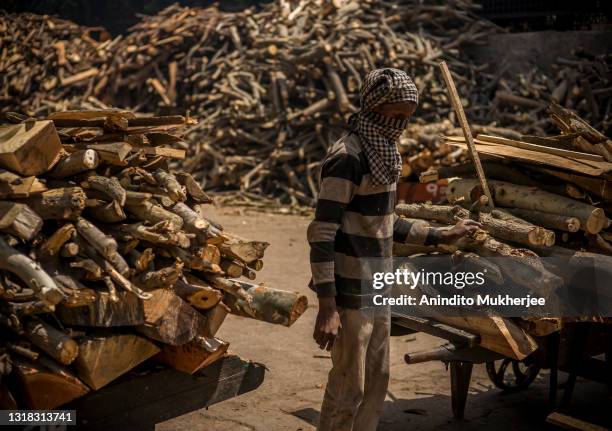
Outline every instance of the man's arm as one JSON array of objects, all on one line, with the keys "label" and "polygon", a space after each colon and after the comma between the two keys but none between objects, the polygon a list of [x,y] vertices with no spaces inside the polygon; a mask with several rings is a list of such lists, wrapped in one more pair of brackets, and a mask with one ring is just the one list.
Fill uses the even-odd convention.
[{"label": "man's arm", "polygon": [[453,242],[468,234],[472,233],[481,228],[481,224],[475,221],[467,219],[459,221],[456,225],[450,228],[440,228],[428,226],[426,224],[416,223],[398,216],[394,213],[394,242],[422,245],[429,245],[448,244]]},{"label": "man's arm", "polygon": [[352,199],[361,180],[361,170],[359,160],[347,154],[340,154],[325,161],[321,169],[321,185],[315,212],[315,218],[308,227],[307,235],[310,246],[310,259],[313,284],[319,299],[319,310],[313,336],[321,348],[326,348],[330,350],[339,328],[340,324],[335,302],[336,291],[334,269],[334,241],[347,205]]}]

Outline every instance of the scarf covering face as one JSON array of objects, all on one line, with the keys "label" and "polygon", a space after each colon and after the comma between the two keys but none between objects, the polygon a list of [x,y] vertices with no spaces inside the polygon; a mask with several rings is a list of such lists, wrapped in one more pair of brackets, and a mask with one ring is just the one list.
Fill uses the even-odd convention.
[{"label": "scarf covering face", "polygon": [[378,185],[391,184],[397,181],[401,172],[401,158],[396,144],[397,140],[408,125],[408,120],[395,119],[372,111],[375,107],[386,103],[411,102],[418,104],[418,90],[409,76],[403,71],[393,68],[385,68],[372,71],[368,73],[363,83],[360,93],[360,111],[350,118],[349,122],[350,128],[360,136],[368,162],[374,183]]}]

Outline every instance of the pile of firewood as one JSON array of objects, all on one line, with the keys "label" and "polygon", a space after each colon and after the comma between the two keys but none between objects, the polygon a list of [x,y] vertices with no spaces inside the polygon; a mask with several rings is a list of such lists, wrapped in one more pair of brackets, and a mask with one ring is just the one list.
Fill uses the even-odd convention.
[{"label": "pile of firewood", "polygon": [[[608,271],[612,264],[612,225],[609,215],[612,210],[612,142],[574,112],[553,103],[547,108],[551,119],[559,128],[562,134],[546,137],[523,135],[510,139],[499,135],[480,133],[473,140],[481,159],[494,207],[488,205],[489,200],[479,182],[472,161],[422,173],[423,182],[447,179],[446,198],[439,202],[399,204],[395,213],[425,226],[451,226],[461,219],[473,219],[482,223],[482,229],[452,245],[422,246],[395,243],[394,252],[396,256],[411,256],[418,253],[436,253],[451,254],[453,262],[487,269],[489,281],[502,286],[507,280],[537,293],[552,292],[564,284],[565,265],[579,265],[581,261]],[[560,319],[505,319],[505,324],[511,331],[499,331],[502,342],[488,334],[490,349],[516,359],[522,359],[537,348],[537,344],[529,335],[547,335],[539,331],[557,328],[551,322]],[[449,324],[478,333],[491,323],[487,317],[459,318],[436,316]],[[444,141],[452,148],[466,148],[465,137],[449,136]]]},{"label": "pile of firewood", "polygon": [[228,313],[289,326],[303,313],[308,304],[304,296],[243,281],[238,278],[253,280],[262,266],[266,242],[245,240],[223,230],[222,226],[207,218],[205,205],[212,201],[190,174],[167,170],[167,158],[184,158],[184,151],[167,146],[177,142],[186,121],[182,116],[138,117],[126,110],[60,111],[40,120],[9,114],[12,124],[0,126],[0,326],[0,405],[5,408],[53,409],[113,381],[147,359],[191,374],[222,357],[229,345],[214,335]]},{"label": "pile of firewood", "polygon": [[80,105],[89,99],[95,102],[94,96],[101,93],[104,83],[94,78],[105,75],[108,62],[117,48],[117,44],[121,39],[121,35],[112,40],[109,34],[104,28],[82,27],[72,22],[52,17],[27,13],[19,14],[6,14],[0,11],[0,99],[3,106],[2,111],[8,110],[17,111],[33,116],[45,115],[56,110],[62,110],[72,105]]}]

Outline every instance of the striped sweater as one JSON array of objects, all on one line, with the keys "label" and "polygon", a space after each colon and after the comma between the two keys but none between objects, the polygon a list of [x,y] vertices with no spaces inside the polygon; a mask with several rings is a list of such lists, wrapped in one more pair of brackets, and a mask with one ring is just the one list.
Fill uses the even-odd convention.
[{"label": "striped sweater", "polygon": [[427,227],[399,218],[394,212],[396,197],[396,183],[384,185],[375,185],[372,180],[366,157],[357,134],[348,133],[335,143],[329,150],[321,165],[320,187],[314,219],[308,227],[307,236],[311,248],[310,257],[312,276],[311,286],[319,297],[335,296],[337,305],[350,308],[365,308],[372,305],[372,296],[382,292],[372,289],[373,272],[392,271],[392,247],[394,241],[430,245],[439,242],[439,229]]}]

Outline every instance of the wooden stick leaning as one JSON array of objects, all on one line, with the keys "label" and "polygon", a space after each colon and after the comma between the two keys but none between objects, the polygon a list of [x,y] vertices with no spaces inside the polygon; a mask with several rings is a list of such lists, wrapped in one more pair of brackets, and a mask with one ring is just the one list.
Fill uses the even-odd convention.
[{"label": "wooden stick leaning", "polygon": [[455,85],[449,69],[446,62],[442,61],[439,65],[444,80],[447,86],[450,100],[464,135],[468,149],[468,153],[474,165],[479,181],[481,187],[484,194],[488,199],[487,205],[493,209],[494,203],[485,176],[480,159],[476,150],[472,134]]}]

